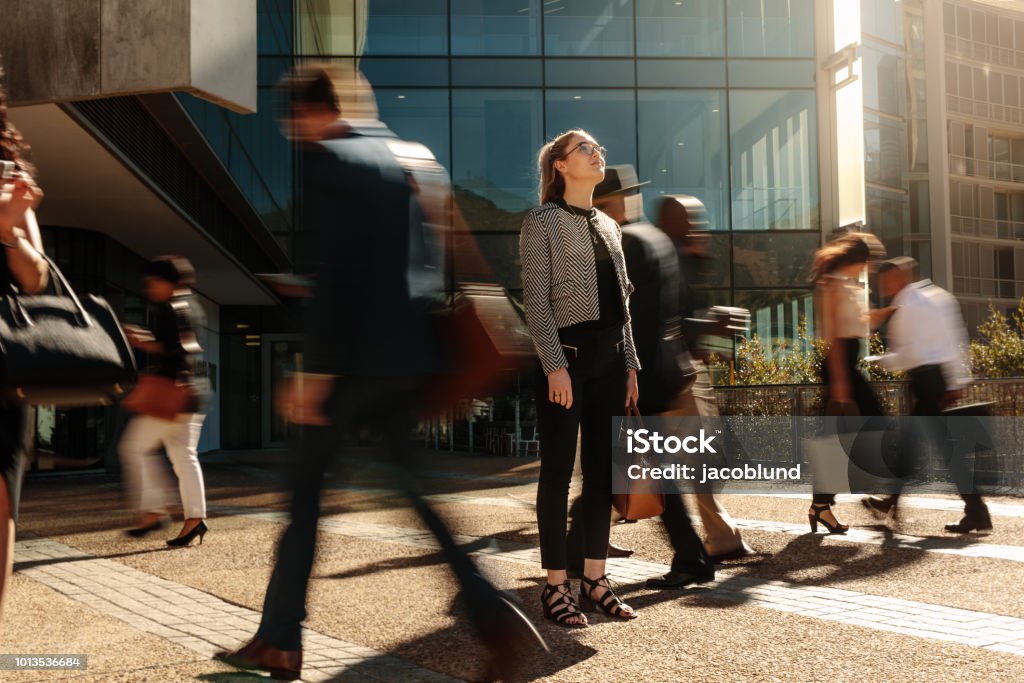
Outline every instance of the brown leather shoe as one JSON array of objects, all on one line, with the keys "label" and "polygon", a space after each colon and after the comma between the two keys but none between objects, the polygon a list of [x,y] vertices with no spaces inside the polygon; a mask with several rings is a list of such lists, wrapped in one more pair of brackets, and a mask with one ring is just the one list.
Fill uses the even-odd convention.
[{"label": "brown leather shoe", "polygon": [[608,547],[608,557],[613,558],[624,558],[632,556],[635,552],[633,550],[617,546],[609,542]]},{"label": "brown leather shoe", "polygon": [[253,638],[250,642],[234,652],[219,652],[214,657],[240,669],[262,671],[269,672],[273,678],[281,680],[296,680],[300,678],[302,665],[302,649],[293,651],[281,650],[273,647],[258,638]]}]

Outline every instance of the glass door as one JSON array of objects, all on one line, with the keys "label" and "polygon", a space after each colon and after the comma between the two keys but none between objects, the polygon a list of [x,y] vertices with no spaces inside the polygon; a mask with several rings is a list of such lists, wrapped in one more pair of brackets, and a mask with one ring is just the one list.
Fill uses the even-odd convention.
[{"label": "glass door", "polygon": [[296,427],[285,421],[274,408],[280,385],[289,374],[302,367],[303,357],[303,346],[302,337],[298,335],[263,335],[263,392],[262,447],[267,448],[282,447],[287,445],[297,437]]}]

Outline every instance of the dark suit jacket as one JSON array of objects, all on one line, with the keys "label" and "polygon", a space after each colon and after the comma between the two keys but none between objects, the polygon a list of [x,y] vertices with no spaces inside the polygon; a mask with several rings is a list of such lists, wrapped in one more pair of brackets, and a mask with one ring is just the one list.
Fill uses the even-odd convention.
[{"label": "dark suit jacket", "polygon": [[681,387],[682,377],[677,361],[678,342],[668,337],[678,322],[680,281],[679,261],[674,243],[662,230],[648,223],[636,223],[622,226],[622,244],[630,279],[635,287],[630,303],[634,337],[642,371],[639,379],[640,399],[638,407],[643,415],[664,412]]},{"label": "dark suit jacket", "polygon": [[422,214],[404,170],[387,144],[398,139],[383,124],[354,128],[346,136],[309,145],[303,153],[303,229],[316,231],[319,247],[316,286],[307,321],[307,372],[362,376],[399,376],[435,372],[440,368],[437,339],[427,306],[411,295],[409,283],[411,236],[425,229]]}]

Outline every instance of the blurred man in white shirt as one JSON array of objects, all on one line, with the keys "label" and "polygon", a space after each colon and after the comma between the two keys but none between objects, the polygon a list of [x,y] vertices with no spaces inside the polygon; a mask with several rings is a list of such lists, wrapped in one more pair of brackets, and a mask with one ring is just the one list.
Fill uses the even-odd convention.
[{"label": "blurred man in white shirt", "polygon": [[[913,404],[910,415],[918,418],[942,416],[942,411],[954,404],[971,380],[965,355],[967,335],[957,300],[949,293],[929,280],[918,280],[918,264],[913,258],[897,257],[884,262],[878,272],[879,287],[883,296],[891,299],[887,332],[888,352],[879,359],[879,364],[887,369],[905,373],[909,380]],[[965,502],[965,515],[959,523],[945,525],[946,531],[964,533],[992,528],[989,512],[980,495],[972,490],[961,494]],[[896,508],[900,493],[896,492],[886,498],[863,498],[864,505],[874,513],[887,514]],[[939,421],[914,420],[915,424],[925,430],[924,437],[938,446],[945,438],[945,425]],[[909,473],[913,454],[909,448],[903,448],[902,476]]]}]

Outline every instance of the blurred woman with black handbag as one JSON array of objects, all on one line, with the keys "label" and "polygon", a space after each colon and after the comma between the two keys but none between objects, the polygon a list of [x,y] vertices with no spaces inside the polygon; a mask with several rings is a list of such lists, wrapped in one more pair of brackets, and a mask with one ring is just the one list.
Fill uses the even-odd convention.
[{"label": "blurred woman with black handbag", "polygon": [[[46,288],[49,267],[41,255],[43,249],[41,237],[34,211],[42,197],[42,192],[32,179],[33,168],[23,157],[28,148],[17,131],[7,120],[7,101],[5,89],[0,85],[0,201],[0,244],[3,248],[3,256],[0,260],[0,290],[9,294],[14,286],[20,291],[31,295]],[[6,586],[12,570],[15,530],[22,478],[32,440],[35,412],[28,404],[0,404],[0,552],[0,611],[2,609]]]},{"label": "blurred woman with black handbag", "polygon": [[131,346],[147,354],[149,368],[121,406],[136,414],[127,426],[118,446],[132,500],[141,515],[140,524],[126,533],[137,538],[167,526],[170,520],[165,507],[169,483],[162,463],[155,453],[162,446],[165,450],[177,477],[185,521],[177,537],[166,542],[171,546],[185,546],[198,536],[200,545],[207,531],[204,480],[198,457],[198,445],[204,416],[202,406],[207,392],[205,382],[196,377],[194,366],[201,352],[195,331],[201,325],[199,308],[190,293],[195,270],[187,259],[177,256],[161,256],[147,263],[142,272],[146,298],[158,305],[152,332],[133,326],[124,326]]},{"label": "blurred woman with black handbag", "polygon": [[[867,338],[877,314],[869,311],[866,286],[860,280],[870,262],[884,257],[885,250],[879,239],[870,233],[854,233],[847,234],[817,250],[812,267],[812,278],[815,283],[815,306],[821,313],[825,340],[828,344],[828,351],[822,366],[822,378],[826,388],[826,416],[856,415],[867,417],[884,415],[884,411],[868,382],[857,367],[861,342]],[[835,503],[835,492],[820,492],[816,487],[808,514],[811,531],[816,532],[819,522],[832,534],[845,534],[850,526],[839,522],[831,508]]]},{"label": "blurred woman with black handbag", "polygon": [[[537,506],[542,562],[548,578],[541,597],[545,617],[564,627],[587,626],[580,603],[600,608],[606,615],[620,619],[635,619],[635,612],[617,596],[605,573],[612,494],[612,456],[611,419],[638,399],[636,374],[640,367],[633,339],[628,304],[632,287],[627,276],[619,224],[593,206],[593,190],[605,175],[605,150],[584,130],[564,132],[541,149],[539,156],[541,206],[530,211],[524,219],[520,240],[524,300],[527,322],[540,362],[536,399],[541,461]],[[566,535],[568,492],[580,432],[583,479],[581,524],[584,543],[584,566],[578,603],[568,583]]]}]

